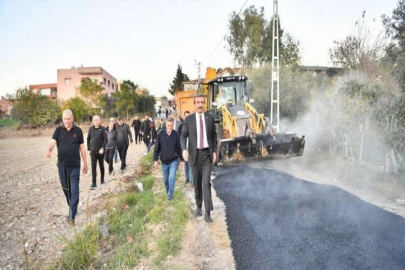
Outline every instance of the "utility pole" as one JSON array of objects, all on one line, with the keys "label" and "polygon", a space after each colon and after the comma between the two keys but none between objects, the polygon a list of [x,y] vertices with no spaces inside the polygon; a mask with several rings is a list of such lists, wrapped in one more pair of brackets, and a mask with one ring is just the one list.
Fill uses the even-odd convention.
[{"label": "utility pole", "polygon": [[280,66],[279,61],[280,57],[279,52],[279,25],[278,4],[278,0],[273,0],[273,14],[272,23],[273,27],[272,52],[272,74],[271,97],[271,109],[270,118],[271,124],[275,129],[278,133],[280,129],[279,114],[279,106],[280,102],[279,97],[279,74]]},{"label": "utility pole", "polygon": [[197,91],[199,90],[198,88],[201,81],[201,63],[202,63],[201,61],[197,62],[198,61],[194,60],[196,65],[197,65],[198,73],[198,82]]}]

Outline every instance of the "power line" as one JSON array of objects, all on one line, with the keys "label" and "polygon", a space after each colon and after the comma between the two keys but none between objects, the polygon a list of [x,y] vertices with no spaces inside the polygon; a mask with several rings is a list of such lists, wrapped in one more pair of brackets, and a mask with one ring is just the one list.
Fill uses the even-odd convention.
[{"label": "power line", "polygon": [[[228,34],[229,32],[229,28],[226,33],[225,33],[223,37],[214,49],[208,56],[208,57],[205,58],[203,62],[204,62],[210,58],[216,51],[219,47]],[[238,11],[238,17],[242,11],[248,0],[246,0],[240,9],[239,13]]]}]

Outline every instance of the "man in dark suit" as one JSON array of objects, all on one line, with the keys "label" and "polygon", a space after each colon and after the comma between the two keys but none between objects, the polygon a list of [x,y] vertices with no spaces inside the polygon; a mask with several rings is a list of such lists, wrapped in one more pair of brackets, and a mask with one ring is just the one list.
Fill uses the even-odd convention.
[{"label": "man in dark suit", "polygon": [[[213,221],[212,220],[210,213],[213,209],[211,194],[211,175],[212,165],[216,162],[217,140],[217,136],[214,119],[212,115],[208,113],[204,113],[205,103],[205,95],[196,95],[194,99],[195,111],[197,112],[190,115],[183,121],[181,141],[181,146],[183,150],[183,157],[192,167],[195,186],[195,197],[197,206],[196,213],[197,216],[202,216],[202,201],[204,201],[205,211],[205,221],[209,223]],[[188,140],[188,147],[187,144],[187,138]]]}]

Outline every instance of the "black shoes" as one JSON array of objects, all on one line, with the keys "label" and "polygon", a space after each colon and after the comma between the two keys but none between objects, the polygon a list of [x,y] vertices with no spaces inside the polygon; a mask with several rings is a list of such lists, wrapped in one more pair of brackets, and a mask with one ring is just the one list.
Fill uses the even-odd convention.
[{"label": "black shoes", "polygon": [[74,226],[75,224],[75,219],[71,219],[70,216],[71,215],[69,215],[65,217],[66,220],[70,226]]},{"label": "black shoes", "polygon": [[202,216],[202,211],[200,207],[197,207],[195,214],[197,217]]},{"label": "black shoes", "polygon": [[205,221],[208,223],[212,223],[213,221],[210,215],[210,213],[208,210],[205,214]]},{"label": "black shoes", "polygon": [[93,190],[97,188],[96,184],[92,184],[90,187],[91,190]]}]

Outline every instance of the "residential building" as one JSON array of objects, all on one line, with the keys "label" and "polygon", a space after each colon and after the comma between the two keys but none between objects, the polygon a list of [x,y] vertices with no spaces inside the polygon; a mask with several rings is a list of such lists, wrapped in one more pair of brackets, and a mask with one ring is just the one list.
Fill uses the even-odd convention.
[{"label": "residential building", "polygon": [[114,77],[101,67],[73,67],[69,69],[58,69],[57,74],[57,96],[58,100],[65,101],[76,96],[80,85],[83,78],[90,78],[99,82],[104,88],[103,92],[109,95],[117,90],[117,81],[115,77]]},{"label": "residential building", "polygon": [[165,96],[161,96],[163,97],[155,97],[155,107],[164,107],[169,106],[169,101],[167,97]]},{"label": "residential building", "polygon": [[29,85],[29,90],[34,93],[38,95],[46,96],[50,98],[55,99],[57,98],[57,84],[55,83],[51,84],[45,84],[33,85]]},{"label": "residential building", "polygon": [[204,78],[203,77],[200,81],[197,79],[188,81],[184,81],[182,84],[183,86],[183,90],[185,91],[189,91],[198,90],[198,86],[199,82],[204,82]]},{"label": "residential building", "polygon": [[228,68],[230,67],[222,69],[222,68],[217,69],[217,77],[233,76],[242,75],[248,75],[246,71],[242,68],[236,68],[238,67],[232,68]]},{"label": "residential building", "polygon": [[329,77],[341,76],[347,69],[334,67],[314,66],[299,66],[299,67],[301,71],[312,72],[314,77],[320,74],[323,74],[328,76]]},{"label": "residential building", "polygon": [[12,107],[12,106],[9,100],[3,96],[2,96],[0,100],[0,110],[5,113],[6,116],[10,115]]},{"label": "residential building", "polygon": [[139,95],[148,95],[150,94],[148,89],[143,87],[139,87],[136,89],[136,93]]},{"label": "residential building", "polygon": [[[220,77],[238,75],[246,75],[245,69],[241,68],[218,68],[216,72],[216,77]],[[182,87],[184,91],[193,91],[198,90],[198,86],[201,81],[201,83],[205,82],[205,78],[201,78],[200,80],[196,79],[195,80],[185,81],[182,83]]]}]

